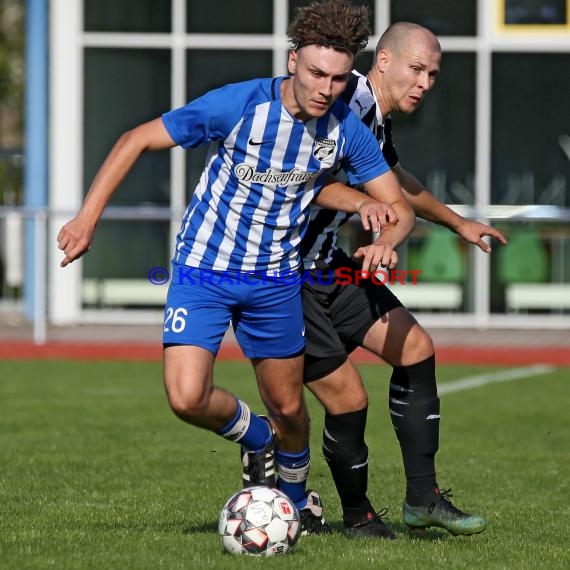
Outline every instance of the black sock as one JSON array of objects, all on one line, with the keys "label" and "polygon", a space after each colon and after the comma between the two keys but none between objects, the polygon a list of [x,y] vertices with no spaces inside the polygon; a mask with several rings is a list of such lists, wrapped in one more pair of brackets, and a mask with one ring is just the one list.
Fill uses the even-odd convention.
[{"label": "black sock", "polygon": [[341,501],[344,524],[350,526],[366,520],[366,515],[373,510],[367,497],[368,469],[368,449],[364,441],[367,413],[367,408],[358,411],[335,415],[326,413],[323,437],[323,453],[328,464]]},{"label": "black sock", "polygon": [[438,450],[439,438],[440,405],[437,393],[435,370],[435,355],[411,366],[394,367],[390,384],[390,414],[393,426],[400,444],[407,483],[406,500],[410,505],[421,505],[430,503],[437,497],[434,490],[437,486],[435,464],[435,456]]}]

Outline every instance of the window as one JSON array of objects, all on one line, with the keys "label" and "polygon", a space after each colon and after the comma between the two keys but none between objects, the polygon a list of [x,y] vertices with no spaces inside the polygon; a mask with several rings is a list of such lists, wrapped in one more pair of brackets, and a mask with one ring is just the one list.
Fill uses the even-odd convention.
[{"label": "window", "polygon": [[[532,285],[548,286],[521,301],[511,273],[502,271],[507,265],[498,253],[511,249],[495,247],[491,256],[480,256],[476,249],[458,241],[466,268],[461,304],[451,310],[476,313],[483,321],[490,313],[569,311],[570,239],[568,228],[570,165],[570,81],[570,0],[350,0],[368,8],[373,39],[354,64],[358,72],[367,73],[374,59],[374,42],[389,22],[411,21],[429,28],[439,37],[444,48],[441,73],[434,88],[415,114],[393,114],[394,138],[402,164],[447,205],[477,206],[477,215],[490,215],[493,226],[501,224],[527,258],[530,249],[518,239],[535,230],[535,252],[546,252],[547,268]],[[50,189],[52,204],[76,203],[80,189],[77,180],[82,173],[85,192],[119,134],[224,84],[286,72],[286,28],[298,9],[313,0],[86,0],[68,3],[58,0],[59,10],[50,11],[52,38],[65,40],[56,45],[73,51],[73,57],[83,57],[84,68],[62,64],[64,57],[50,59],[51,67],[60,71],[54,119],[77,124],[76,112],[83,111],[83,130],[69,127],[66,142],[57,141],[50,150],[56,184]],[[180,220],[166,220],[170,205],[177,209],[190,200],[203,168],[207,147],[182,152],[178,150],[148,153],[141,157],[112,200],[111,206],[128,206],[119,213],[133,216],[128,207],[158,206],[142,224],[126,219],[103,219],[96,236],[97,245],[83,263],[85,276],[96,289],[82,299],[87,306],[106,302],[96,295],[103,281],[126,280],[144,282],[151,266],[167,266]],[[400,250],[403,265],[417,263],[417,256],[433,228],[423,223]],[[558,290],[549,285],[559,285],[565,307],[538,307],[538,299],[553,303]],[[157,306],[156,296],[140,297],[148,305]],[[57,305],[64,307],[67,297],[62,292]],[[74,104],[76,97],[83,97],[80,107]],[[459,210],[472,216],[474,209]]]},{"label": "window", "polygon": [[570,54],[497,53],[493,56],[492,105],[493,109],[492,130],[492,202],[496,204],[540,204],[570,207],[568,187],[570,180],[570,115],[567,110],[570,99],[570,82],[567,77],[570,66]]},{"label": "window", "polygon": [[359,54],[355,62],[354,66],[356,70],[365,75],[366,75],[371,68],[374,61],[375,51],[367,51]]},{"label": "window", "polygon": [[[85,156],[84,185],[88,187],[105,157],[120,134],[141,123],[155,118],[170,109],[170,52],[166,50],[98,49],[85,50],[84,152]],[[169,204],[169,155],[167,151],[143,155],[113,198],[113,205],[134,205],[146,202],[157,204]]]},{"label": "window", "polygon": [[[170,52],[166,50],[98,49],[85,50],[84,170],[84,187],[86,192],[105,157],[120,134],[142,122],[156,118],[170,108]],[[123,221],[102,220],[97,232],[97,247],[84,259],[84,277],[113,278],[144,277],[151,267],[167,263],[170,251],[168,222],[131,223]],[[169,151],[148,153],[142,156],[112,199],[111,205],[168,205],[170,200],[169,186],[170,168]]]},{"label": "window", "polygon": [[437,35],[448,36],[475,36],[477,32],[477,0],[463,0],[459,1],[439,0],[431,0],[427,2],[423,0],[391,0],[391,21],[410,21],[425,26]]},{"label": "window", "polygon": [[271,34],[273,30],[273,2],[266,0],[217,0],[213,2],[206,2],[202,0],[187,0],[187,33],[210,33]]},{"label": "window", "polygon": [[154,267],[169,267],[171,246],[168,222],[154,221],[149,220],[142,222],[138,220],[132,221],[103,219],[98,226],[95,239],[97,246],[92,248],[88,255],[83,258],[83,278],[96,280],[113,279],[134,279],[145,282],[148,271]]},{"label": "window", "polygon": [[84,22],[85,30],[89,32],[143,32],[166,33],[171,32],[171,0],[85,0],[84,9]]}]

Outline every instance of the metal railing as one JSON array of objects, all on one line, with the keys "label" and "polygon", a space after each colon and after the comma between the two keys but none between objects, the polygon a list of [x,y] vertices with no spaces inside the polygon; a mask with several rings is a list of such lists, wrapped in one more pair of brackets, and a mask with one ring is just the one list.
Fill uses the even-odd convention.
[{"label": "metal railing", "polygon": [[[47,341],[48,313],[47,298],[48,276],[48,249],[52,246],[47,242],[48,225],[54,218],[69,219],[77,212],[51,210],[46,208],[35,208],[0,206],[0,223],[5,231],[7,219],[12,221],[12,232],[17,225],[13,221],[20,220],[22,246],[19,254],[29,261],[30,255],[33,262],[32,274],[22,273],[22,281],[34,294],[26,299],[28,311],[27,316],[31,318],[33,329],[33,341],[40,345]],[[565,225],[570,223],[570,210],[551,206],[530,206],[491,206],[483,217],[496,222],[555,222]],[[141,221],[159,221],[170,222],[178,226],[183,213],[171,210],[167,207],[148,206],[108,207],[103,217],[104,220]],[[18,251],[7,251],[6,241],[10,242],[7,247],[13,247],[17,240],[8,241],[4,230],[4,240],[0,240],[3,248],[4,277],[6,273],[6,258],[18,255]],[[473,208],[460,206],[452,208],[465,216],[475,218],[479,217]],[[24,267],[24,260],[19,260],[20,265]],[[32,307],[31,315],[29,311],[30,303]]]}]

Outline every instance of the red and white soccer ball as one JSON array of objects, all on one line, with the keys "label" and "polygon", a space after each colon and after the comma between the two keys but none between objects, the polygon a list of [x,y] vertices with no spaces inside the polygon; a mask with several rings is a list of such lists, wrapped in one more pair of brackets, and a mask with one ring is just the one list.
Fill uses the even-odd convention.
[{"label": "red and white soccer ball", "polygon": [[299,538],[301,529],[299,514],[295,506],[288,497],[277,489],[265,487],[249,487],[238,492],[228,499],[221,512],[219,522],[219,533],[225,550],[235,555],[271,556],[285,554],[295,545]]}]

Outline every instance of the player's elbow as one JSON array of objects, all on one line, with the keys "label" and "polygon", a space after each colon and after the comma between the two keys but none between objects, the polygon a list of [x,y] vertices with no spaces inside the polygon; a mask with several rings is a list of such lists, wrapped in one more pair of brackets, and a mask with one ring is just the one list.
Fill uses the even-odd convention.
[{"label": "player's elbow", "polygon": [[121,148],[133,154],[140,154],[151,149],[151,142],[143,125],[142,125],[124,132],[117,141],[117,147]]}]

